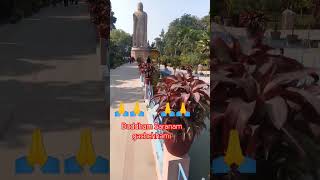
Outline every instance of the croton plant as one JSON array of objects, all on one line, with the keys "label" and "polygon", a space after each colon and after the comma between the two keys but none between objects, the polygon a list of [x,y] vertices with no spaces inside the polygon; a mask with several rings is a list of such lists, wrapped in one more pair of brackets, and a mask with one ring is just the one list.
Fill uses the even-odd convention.
[{"label": "croton plant", "polygon": [[152,63],[148,63],[142,62],[138,64],[139,72],[142,74],[147,78],[151,78],[153,73],[155,70],[155,68],[153,64]]},{"label": "croton plant", "polygon": [[88,1],[89,5],[89,9],[92,23],[96,25],[98,29],[100,37],[108,39],[109,35],[110,27],[110,17],[111,7],[110,0],[90,0]]},{"label": "croton plant", "polygon": [[209,108],[210,100],[209,89],[209,85],[203,81],[184,73],[178,73],[174,75],[167,76],[160,81],[157,86],[157,91],[154,96],[153,99],[159,104],[159,108],[157,110],[159,116],[162,111],[165,111],[166,107],[166,103],[169,103],[171,111],[177,112],[180,111],[182,102],[185,104],[186,110],[191,113],[191,117],[163,118],[163,124],[183,124],[183,130],[176,130],[171,131],[175,137],[177,135],[182,135],[183,139],[187,138],[191,139],[196,135],[200,134],[202,130],[206,127],[205,122],[205,118],[208,117]]},{"label": "croton plant", "polygon": [[[320,131],[320,89],[318,84],[319,76],[316,69],[303,67],[303,65],[294,59],[269,53],[272,48],[266,45],[262,44],[261,33],[257,33],[259,37],[255,37],[256,41],[252,48],[252,53],[248,54],[243,54],[239,42],[236,38],[232,37],[232,43],[225,43],[222,38],[216,37],[213,43],[216,52],[224,52],[224,58],[221,53],[216,54],[216,63],[212,66],[211,87],[212,98],[211,115],[211,142],[212,158],[225,154],[228,143],[229,133],[231,129],[236,129],[239,133],[243,153],[248,156],[257,160],[257,170],[258,172],[256,176],[243,176],[235,178],[237,179],[252,179],[267,180],[306,179],[307,177],[315,180],[320,179],[319,175],[320,163],[320,147],[319,143]],[[227,63],[220,60],[227,57],[233,61]]]}]

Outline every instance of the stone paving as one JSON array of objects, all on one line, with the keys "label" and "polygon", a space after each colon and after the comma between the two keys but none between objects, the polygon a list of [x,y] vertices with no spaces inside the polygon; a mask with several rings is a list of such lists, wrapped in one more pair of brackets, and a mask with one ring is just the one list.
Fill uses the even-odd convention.
[{"label": "stone paving", "polygon": [[[82,2],[78,5],[70,6],[66,8],[62,6],[42,8],[39,13],[16,24],[4,25],[0,27],[0,133],[0,177],[5,180],[26,179],[42,180],[59,179],[66,180],[75,179],[79,180],[83,179],[102,180],[109,179],[104,175],[79,174],[71,175],[63,174],[63,160],[77,153],[80,143],[80,130],[84,128],[91,128],[93,132],[93,143],[97,154],[109,159],[108,136],[108,124],[104,96],[104,84],[102,77],[100,63],[96,51],[96,41],[93,27],[90,21],[86,4]],[[62,173],[58,175],[46,175],[37,171],[31,175],[15,175],[15,159],[27,154],[31,141],[31,134],[35,128],[40,128],[43,134],[44,144],[48,154],[59,159]]]},{"label": "stone paving", "polygon": [[143,133],[143,131],[133,130],[121,130],[121,123],[124,122],[128,123],[139,122],[143,124],[148,123],[147,117],[115,117],[114,113],[119,110],[120,102],[123,102],[126,111],[133,111],[136,103],[138,101],[142,112],[143,110],[146,114],[146,107],[144,103],[144,93],[139,76],[137,63],[132,64],[125,64],[115,69],[110,71],[110,115],[111,119],[110,126],[110,139],[111,147],[110,152],[111,160],[110,158],[111,168],[111,179],[120,180],[157,180],[156,170],[156,166],[152,150],[151,139],[139,140],[133,141],[131,137],[132,133]]}]

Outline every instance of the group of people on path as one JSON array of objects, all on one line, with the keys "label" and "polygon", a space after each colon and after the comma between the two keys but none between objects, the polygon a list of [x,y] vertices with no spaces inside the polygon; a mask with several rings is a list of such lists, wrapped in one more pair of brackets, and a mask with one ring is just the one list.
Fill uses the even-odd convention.
[{"label": "group of people on path", "polygon": [[[77,5],[79,1],[80,0],[64,0],[63,1],[63,3],[65,7],[69,6],[69,1],[70,1],[70,4],[74,4]],[[62,0],[52,0],[52,5],[55,6],[56,6],[57,3],[61,3],[62,1]]]},{"label": "group of people on path", "polygon": [[[135,58],[133,57],[129,57],[129,59],[128,59],[130,64],[135,62]],[[147,63],[151,63],[151,58],[149,56],[147,59]]]},{"label": "group of people on path", "polygon": [[135,62],[135,58],[133,57],[129,57],[129,62],[130,64]]}]

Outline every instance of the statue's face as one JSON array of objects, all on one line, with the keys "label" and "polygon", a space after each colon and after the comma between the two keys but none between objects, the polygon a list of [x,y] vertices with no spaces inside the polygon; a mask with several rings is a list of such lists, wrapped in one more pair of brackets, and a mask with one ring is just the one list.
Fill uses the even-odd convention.
[{"label": "statue's face", "polygon": [[138,9],[139,11],[143,11],[143,5],[140,1],[140,3],[138,3]]}]

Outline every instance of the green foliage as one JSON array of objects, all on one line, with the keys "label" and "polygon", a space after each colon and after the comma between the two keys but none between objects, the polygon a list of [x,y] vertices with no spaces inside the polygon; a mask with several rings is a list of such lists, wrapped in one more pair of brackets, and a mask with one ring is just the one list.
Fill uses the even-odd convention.
[{"label": "green foliage", "polygon": [[111,27],[110,25],[111,29],[111,30],[116,29],[115,24],[117,20],[118,19],[114,16],[114,12],[112,10],[111,12],[111,18],[110,16],[111,20],[110,19]]},{"label": "green foliage", "polygon": [[174,68],[176,68],[180,66],[181,64],[181,62],[178,56],[175,56],[171,57],[169,61],[171,66]]},{"label": "green foliage", "polygon": [[195,68],[200,64],[204,63],[204,59],[203,61],[200,56],[202,56],[198,53],[192,53],[188,54],[185,54],[180,56],[179,58],[181,62],[181,66],[182,66],[186,67],[191,65],[194,69]]},{"label": "green foliage", "polygon": [[139,57],[136,59],[138,64],[144,63],[143,62],[142,57]]},{"label": "green foliage", "polygon": [[159,83],[160,77],[160,73],[159,68],[157,64],[153,64],[153,65],[155,68],[154,72],[152,74],[152,84],[154,92],[155,92],[157,84]]},{"label": "green foliage", "polygon": [[169,64],[170,62],[170,56],[164,55],[160,57],[160,63],[166,65],[164,64]]},{"label": "green foliage", "polygon": [[110,36],[110,64],[111,68],[115,68],[121,65],[126,62],[125,61],[124,58],[130,56],[131,48],[132,44],[132,40],[131,35],[122,30],[116,29],[115,29],[111,31]]},{"label": "green foliage", "polygon": [[168,64],[174,67],[186,66],[190,65],[195,66],[208,60],[210,52],[209,49],[210,35],[209,37],[210,23],[210,17],[209,15],[202,18],[201,19],[195,16],[188,14],[184,14],[184,15],[176,19],[170,23],[169,27],[167,32],[162,31],[159,37],[155,39],[156,46],[160,53],[161,54],[160,61],[163,64]]},{"label": "green foliage", "polygon": [[208,16],[204,16],[203,18],[201,18],[202,27],[203,26],[207,32],[210,32],[210,15],[206,15]]}]

